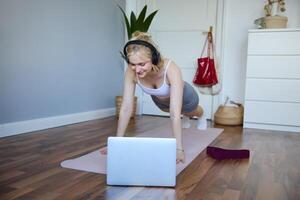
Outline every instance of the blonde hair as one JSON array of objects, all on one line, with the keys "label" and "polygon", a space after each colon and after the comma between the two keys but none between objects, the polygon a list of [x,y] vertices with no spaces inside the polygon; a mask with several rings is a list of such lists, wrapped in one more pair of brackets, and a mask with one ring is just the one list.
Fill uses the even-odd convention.
[{"label": "blonde hair", "polygon": [[[152,54],[151,50],[147,47],[142,45],[135,44],[131,44],[127,47],[126,52],[127,50],[127,55],[128,57],[133,54],[137,52],[142,51],[146,57],[150,58],[152,61]],[[136,40],[142,40],[147,42],[153,45],[159,53],[157,46],[153,41],[151,38],[150,34],[143,32],[137,31],[132,34],[132,39],[129,41]],[[164,63],[163,59],[160,53],[160,58],[158,64],[156,65],[152,64],[152,70],[157,72],[164,67]]]}]

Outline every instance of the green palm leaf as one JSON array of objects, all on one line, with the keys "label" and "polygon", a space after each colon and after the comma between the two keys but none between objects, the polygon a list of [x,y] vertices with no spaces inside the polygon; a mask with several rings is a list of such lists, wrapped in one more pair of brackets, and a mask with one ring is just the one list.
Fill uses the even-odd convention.
[{"label": "green palm leaf", "polygon": [[131,34],[135,32],[136,30],[136,17],[134,13],[132,12],[131,11],[130,19],[130,23],[131,29],[130,27],[131,33]]},{"label": "green palm leaf", "polygon": [[130,39],[132,34],[130,26],[129,21],[124,10],[123,10],[121,6],[118,5],[118,6],[122,12],[124,17],[126,26],[127,34],[128,38]]},{"label": "green palm leaf", "polygon": [[143,24],[141,32],[142,31],[147,32],[154,17],[158,11],[157,9],[156,11],[150,14],[146,19]]},{"label": "green palm leaf", "polygon": [[139,15],[136,23],[137,27],[139,27],[143,24],[146,14],[147,9],[147,5],[146,4],[142,10]]},{"label": "green palm leaf", "polygon": [[132,13],[131,11],[130,18],[130,24],[125,12],[119,4],[118,6],[122,12],[124,17],[126,26],[128,39],[131,39],[132,35],[135,31],[138,31],[147,32],[154,17],[158,11],[159,10],[157,10],[152,13],[145,19],[147,10],[147,5],[144,6],[137,18],[133,11]]}]

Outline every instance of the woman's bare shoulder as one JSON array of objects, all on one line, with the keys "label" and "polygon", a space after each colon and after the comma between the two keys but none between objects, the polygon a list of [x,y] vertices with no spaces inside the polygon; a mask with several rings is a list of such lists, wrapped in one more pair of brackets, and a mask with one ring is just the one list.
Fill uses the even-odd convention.
[{"label": "woman's bare shoulder", "polygon": [[169,59],[166,58],[165,61],[166,64],[169,63],[168,71],[167,74],[170,70],[171,74],[172,72],[180,70],[180,68],[173,60]]},{"label": "woman's bare shoulder", "polygon": [[169,62],[170,60],[169,66],[167,72],[167,79],[169,83],[170,83],[175,80],[178,80],[179,77],[179,80],[182,79],[180,67],[173,61],[174,60],[169,59],[166,61]]}]

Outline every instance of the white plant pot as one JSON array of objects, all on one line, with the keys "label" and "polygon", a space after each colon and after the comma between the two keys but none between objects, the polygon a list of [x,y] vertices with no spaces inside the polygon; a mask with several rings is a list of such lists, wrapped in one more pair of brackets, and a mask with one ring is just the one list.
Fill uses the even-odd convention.
[{"label": "white plant pot", "polygon": [[278,2],[274,2],[272,5],[271,14],[271,16],[275,16],[278,15],[279,11],[279,7]]}]

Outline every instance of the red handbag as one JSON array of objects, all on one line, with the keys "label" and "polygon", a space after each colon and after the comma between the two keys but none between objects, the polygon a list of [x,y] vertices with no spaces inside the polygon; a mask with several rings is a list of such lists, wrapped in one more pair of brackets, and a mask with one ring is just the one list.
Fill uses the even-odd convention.
[{"label": "red handbag", "polygon": [[[216,72],[214,60],[214,52],[212,38],[212,34],[213,33],[209,32],[206,39],[200,58],[198,58],[198,65],[195,76],[194,75],[193,83],[199,86],[212,86],[217,84],[218,82],[217,74]],[[207,56],[203,58],[203,54],[206,47],[207,49]]]}]

